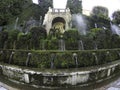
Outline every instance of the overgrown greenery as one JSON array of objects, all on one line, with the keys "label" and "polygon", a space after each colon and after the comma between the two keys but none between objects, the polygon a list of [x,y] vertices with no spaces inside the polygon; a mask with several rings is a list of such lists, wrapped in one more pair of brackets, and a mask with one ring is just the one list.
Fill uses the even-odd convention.
[{"label": "overgrown greenery", "polygon": [[116,11],[115,11],[112,16],[113,18],[113,22],[118,25],[120,24],[120,10]]},{"label": "overgrown greenery", "polygon": [[82,0],[67,0],[67,8],[69,8],[72,14],[75,14],[82,13]]},{"label": "overgrown greenery", "polygon": [[[22,66],[25,66],[37,68],[51,68],[51,61],[54,64],[52,68],[70,68],[81,67],[85,67],[99,65],[105,64],[110,62],[115,61],[120,59],[119,52],[120,54],[120,50],[118,49],[108,49],[104,50],[104,49],[102,50],[93,50],[89,51],[91,50],[81,51],[63,51],[65,52],[57,51],[36,51],[32,50],[34,51],[18,50],[0,50],[2,53],[0,55],[0,62],[8,63],[10,64]],[[11,53],[14,52],[13,56],[10,60]],[[28,61],[28,54],[31,53],[31,58],[30,56]],[[75,52],[76,54],[76,58],[74,56]],[[76,63],[76,59],[77,60],[78,63]]]},{"label": "overgrown greenery", "polygon": [[23,10],[25,7],[31,4],[32,4],[32,0],[1,0],[0,3],[0,26],[6,25],[10,23],[11,21],[12,20],[18,16]]},{"label": "overgrown greenery", "polygon": [[[50,68],[51,66],[51,62],[55,64],[53,68],[67,68],[84,67],[98,65],[100,65],[120,59],[120,50],[116,48],[120,48],[120,36],[112,33],[111,31],[110,24],[110,19],[108,16],[108,12],[107,8],[98,6],[99,7],[94,7],[91,15],[89,16],[83,16],[87,19],[86,21],[88,26],[87,27],[87,34],[85,35],[81,35],[76,28],[67,30],[66,29],[64,33],[61,33],[55,29],[51,29],[48,36],[47,32],[43,26],[31,27],[29,29],[26,33],[25,31],[25,27],[24,23],[28,21],[31,17],[35,19],[36,20],[40,20],[40,16],[42,16],[42,21],[45,14],[48,10],[49,5],[50,6],[52,7],[52,0],[39,0],[39,5],[34,4],[33,5],[31,1],[21,0],[23,1],[13,0],[2,0],[0,4],[0,26],[3,26],[8,25],[18,17],[20,18],[19,23],[22,27],[23,25],[23,31],[15,29],[9,30],[7,28],[3,27],[0,31],[0,61],[6,63],[12,64],[14,65],[27,66],[41,68]],[[82,13],[82,10],[81,1],[77,0],[68,0],[68,5],[66,6],[70,8],[72,14]],[[119,25],[119,15],[119,11],[117,11],[113,13],[113,23]],[[60,42],[58,41],[63,40],[65,43],[65,51],[56,51],[57,50],[59,50],[60,46],[59,47]],[[84,50],[78,50],[80,45],[79,41],[82,41]],[[50,50],[55,50],[55,51],[48,51]],[[76,59],[78,63],[76,65]],[[12,55],[12,52],[16,52],[14,53]],[[96,24],[97,26],[94,25]]]},{"label": "overgrown greenery", "polygon": [[[84,48],[84,50],[97,49],[108,49],[119,48],[120,46],[120,37],[117,35],[112,33],[111,31],[110,24],[110,20],[108,16],[107,18],[107,9],[103,7],[94,7],[93,12],[90,17],[84,16],[87,20],[86,21],[88,26],[87,29],[87,34],[85,35],[81,35],[78,31],[77,29],[70,29],[65,31],[64,34],[63,34],[59,32],[55,32],[58,30],[49,30],[51,31],[48,36],[44,27],[31,27],[29,31],[28,32],[24,32],[17,30],[9,30],[5,28],[3,28],[0,32],[0,48],[3,49],[21,49],[30,50],[34,49],[39,50],[58,50],[59,48],[59,41],[61,38],[62,35],[62,38],[65,42],[65,46],[66,50],[78,50],[79,46],[79,41],[82,40]],[[36,7],[36,13],[39,7],[38,5],[32,4],[33,5],[29,5],[29,7]],[[34,14],[33,16],[36,16],[33,18],[39,18],[39,15]],[[30,8],[30,10],[28,10],[32,13],[33,11],[34,10]],[[101,12],[101,8],[102,8],[103,16]],[[101,14],[96,14],[96,12],[101,13]],[[104,16],[104,10],[106,14]],[[27,18],[23,15],[22,19],[24,17]],[[38,13],[42,13],[42,11],[41,11]],[[95,25],[96,23],[97,27],[95,27]],[[94,12],[94,8],[95,10]],[[21,13],[23,14],[25,13]],[[28,15],[30,15],[29,13]]]},{"label": "overgrown greenery", "polygon": [[39,5],[34,4],[33,5],[32,0],[1,0],[0,3],[0,26],[4,26],[12,24],[14,24],[17,17],[19,17],[19,24],[26,22],[32,17],[36,20],[39,20],[40,18],[41,15],[42,17],[42,22],[43,20],[45,15],[48,10],[48,7],[52,7],[52,0],[42,0],[42,3],[39,2]]},{"label": "overgrown greenery", "polygon": [[29,32],[25,33],[21,32],[17,30],[11,30],[11,31],[4,29],[1,31],[0,32],[0,48],[3,49],[18,49],[33,50],[31,49],[40,50],[59,50],[60,44],[60,42],[59,42],[61,39],[64,40],[65,44],[65,49],[68,50],[78,50],[80,45],[79,42],[81,40],[83,44],[84,50],[101,49],[107,49],[120,48],[120,37],[116,34],[112,34],[112,32],[110,30],[101,28],[93,28],[85,35],[83,35],[79,34],[78,30],[74,29],[71,29],[64,32],[64,34],[58,33],[60,34],[52,36],[48,35],[47,37],[46,30],[42,27],[33,27]]},{"label": "overgrown greenery", "polygon": [[41,16],[45,17],[44,16],[47,12],[49,7],[53,7],[53,0],[38,0],[39,4],[40,7],[42,12],[41,15]]}]

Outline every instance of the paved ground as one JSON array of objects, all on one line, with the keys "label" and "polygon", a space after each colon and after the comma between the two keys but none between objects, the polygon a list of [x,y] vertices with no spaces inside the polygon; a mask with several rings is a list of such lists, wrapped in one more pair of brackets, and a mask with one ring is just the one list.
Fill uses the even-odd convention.
[{"label": "paved ground", "polygon": [[7,89],[1,86],[0,85],[0,90],[7,90]]},{"label": "paved ground", "polygon": [[119,77],[116,81],[112,82],[109,84],[102,87],[98,89],[95,90],[120,90],[120,79]]},{"label": "paved ground", "polygon": [[19,90],[14,88],[13,88],[9,86],[8,85],[1,82],[0,83],[0,90]]}]

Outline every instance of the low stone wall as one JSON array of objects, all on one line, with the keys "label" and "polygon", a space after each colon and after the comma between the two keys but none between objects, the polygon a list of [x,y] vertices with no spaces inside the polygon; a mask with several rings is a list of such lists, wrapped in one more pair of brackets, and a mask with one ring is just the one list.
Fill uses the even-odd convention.
[{"label": "low stone wall", "polygon": [[54,69],[48,69],[40,70],[27,68],[15,66],[13,66],[5,64],[0,64],[0,72],[5,76],[6,76],[11,79],[16,80],[23,83],[23,82],[31,85],[35,86],[56,87],[64,87],[68,86],[68,87],[72,86],[81,85],[89,85],[91,82],[96,81],[102,81],[107,78],[120,71],[120,60],[116,61],[114,61],[114,62],[99,66],[90,67],[84,68],[68,69],[60,69],[62,70]]}]

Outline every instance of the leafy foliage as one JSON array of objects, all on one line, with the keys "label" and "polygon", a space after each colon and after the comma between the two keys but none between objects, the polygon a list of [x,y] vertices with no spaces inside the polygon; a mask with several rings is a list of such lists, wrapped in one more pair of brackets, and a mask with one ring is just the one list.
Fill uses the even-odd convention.
[{"label": "leafy foliage", "polygon": [[52,2],[53,4],[53,0],[38,0],[40,8],[42,12],[42,14],[41,16],[45,17],[44,16],[47,12],[49,7],[53,7]]},{"label": "leafy foliage", "polygon": [[26,2],[28,5],[28,3],[32,3],[32,0],[26,1],[28,0],[1,0],[0,5],[0,26],[8,24],[10,22],[11,18],[13,18],[19,15],[22,11],[24,7],[25,4],[26,6]]},{"label": "leafy foliage", "polygon": [[120,10],[119,10],[117,11],[116,11],[112,14],[113,22],[116,24],[120,24]]},{"label": "leafy foliage", "polygon": [[70,8],[71,13],[73,14],[82,13],[82,1],[80,0],[68,0],[67,3],[67,7]]},{"label": "leafy foliage", "polygon": [[[120,59],[119,53],[120,51],[119,49],[110,49],[112,50],[107,49],[105,50],[94,50],[92,51],[88,50],[84,51],[66,51],[62,52],[58,51],[34,51],[18,50],[3,50],[3,54],[0,54],[0,62],[9,63],[9,57],[12,52],[16,52],[14,53],[14,57],[12,59],[11,64],[16,65],[22,66],[26,66],[26,62],[28,57],[28,53],[31,53],[31,57],[29,62],[28,65],[29,67],[38,68],[51,68],[51,61],[54,65],[54,68],[60,68],[58,69],[65,68],[75,68],[76,66],[75,60],[76,60],[73,55],[75,52],[77,55],[78,68],[81,67],[88,67],[98,65],[96,66],[101,65],[115,61]],[[97,58],[94,57],[96,56]]]},{"label": "leafy foliage", "polygon": [[39,44],[41,39],[45,39],[46,37],[46,30],[44,28],[40,27],[34,27],[30,30],[31,36],[31,41],[33,48],[36,48],[34,49],[39,48]]},{"label": "leafy foliage", "polygon": [[5,45],[8,38],[8,31],[4,30],[3,29],[0,33],[0,48],[4,48]]},{"label": "leafy foliage", "polygon": [[[108,9],[105,7],[99,6],[95,6],[97,7],[94,7],[90,16],[89,21],[91,23],[89,23],[93,29],[95,27],[96,28],[103,28],[104,29],[109,28],[110,30],[110,18],[108,16]],[[95,26],[95,24],[96,24],[96,25]],[[96,27],[96,26],[97,26],[98,27]]]},{"label": "leafy foliage", "polygon": [[65,39],[66,45],[67,46],[66,49],[70,50],[74,50],[78,49],[78,43],[79,35],[78,30],[74,30],[73,28],[73,30],[69,30],[64,33],[64,37],[63,38]]},{"label": "leafy foliage", "polygon": [[105,7],[99,6],[95,6],[92,11],[92,15],[99,16],[103,16],[108,17],[108,9]]}]

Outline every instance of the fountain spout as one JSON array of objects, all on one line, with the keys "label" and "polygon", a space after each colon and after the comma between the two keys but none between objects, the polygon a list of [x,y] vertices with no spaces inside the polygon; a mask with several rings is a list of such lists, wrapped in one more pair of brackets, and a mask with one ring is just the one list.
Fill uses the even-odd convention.
[{"label": "fountain spout", "polygon": [[43,25],[42,24],[42,16],[40,16],[39,22],[39,26]]},{"label": "fountain spout", "polygon": [[109,55],[111,53],[108,51],[107,50],[106,55]]},{"label": "fountain spout", "polygon": [[98,27],[96,23],[95,24],[95,28],[97,28]]},{"label": "fountain spout", "polygon": [[51,69],[55,68],[54,67],[54,63],[55,57],[56,56],[53,52],[51,55]]},{"label": "fountain spout", "polygon": [[78,58],[76,53],[73,53],[73,60],[75,61],[75,65],[77,69],[78,67]]},{"label": "fountain spout", "polygon": [[0,55],[4,54],[3,53],[3,51],[0,51]]},{"label": "fountain spout", "polygon": [[118,51],[118,55],[120,59],[120,53]]},{"label": "fountain spout", "polygon": [[95,60],[95,64],[98,65],[98,59],[96,53],[92,53],[93,57],[94,55]]},{"label": "fountain spout", "polygon": [[17,29],[17,26],[19,18],[17,16],[15,23],[14,29]]},{"label": "fountain spout", "polygon": [[64,51],[65,49],[65,41],[62,39],[60,39],[59,42],[59,50]]},{"label": "fountain spout", "polygon": [[31,56],[33,54],[29,53],[28,53],[26,61],[26,66],[28,66],[31,58]]},{"label": "fountain spout", "polygon": [[3,59],[3,53],[4,55],[3,51],[0,51],[0,57],[1,61],[3,61],[2,57]]},{"label": "fountain spout", "polygon": [[46,42],[42,41],[42,50],[45,50],[45,43]]},{"label": "fountain spout", "polygon": [[15,52],[12,52],[9,59],[9,63],[10,65],[12,61],[14,56]]},{"label": "fountain spout", "polygon": [[98,43],[94,42],[94,49],[97,50],[98,48],[97,44]]},{"label": "fountain spout", "polygon": [[106,55],[107,61],[111,61],[111,58],[109,50],[108,52],[107,50]]},{"label": "fountain spout", "polygon": [[80,40],[78,42],[78,50],[84,50],[83,42],[84,41]]}]

